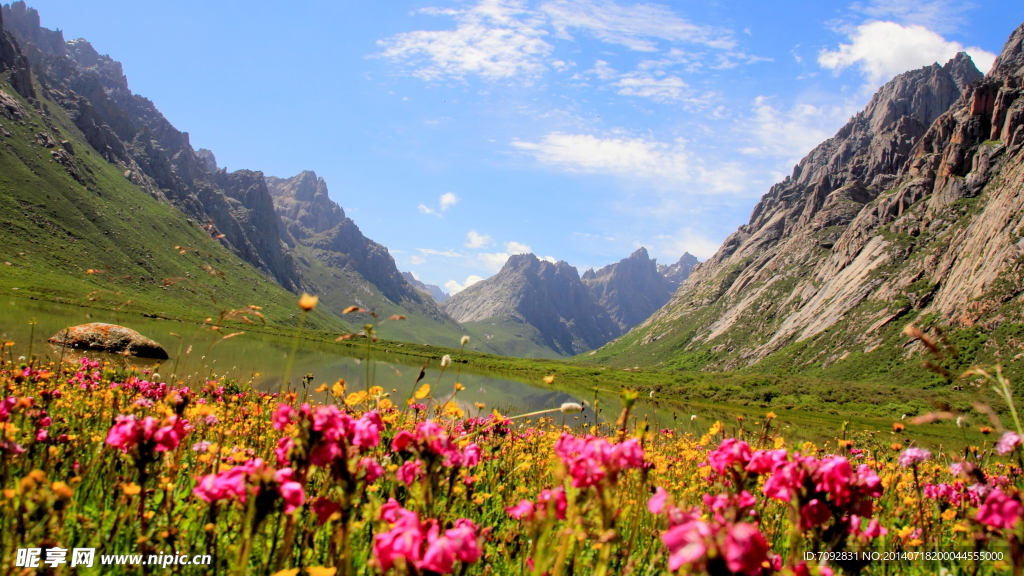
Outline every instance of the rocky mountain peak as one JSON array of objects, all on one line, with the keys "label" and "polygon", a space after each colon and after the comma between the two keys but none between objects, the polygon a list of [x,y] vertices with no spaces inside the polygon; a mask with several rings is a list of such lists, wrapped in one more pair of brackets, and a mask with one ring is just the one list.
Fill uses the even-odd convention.
[{"label": "rocky mountain peak", "polygon": [[508,317],[517,322],[529,324],[536,328],[549,348],[563,355],[577,354],[601,345],[621,333],[617,325],[597,302],[585,284],[581,281],[577,269],[562,261],[554,263],[539,259],[535,254],[517,254],[511,256],[496,275],[472,285],[454,295],[443,304],[443,309],[460,322],[481,321],[497,317]]},{"label": "rocky mountain peak", "polygon": [[670,286],[670,290],[674,292],[689,276],[693,268],[698,262],[697,258],[685,251],[678,261],[670,265],[657,265],[658,272],[668,280]]},{"label": "rocky mountain peak", "polygon": [[273,177],[266,177],[267,184],[274,201],[275,208],[285,224],[289,233],[296,238],[304,238],[327,231],[340,225],[346,218],[344,210],[330,198],[326,182],[312,171],[304,171],[293,177],[285,179]]},{"label": "rocky mountain peak", "polygon": [[1011,34],[1002,51],[995,61],[989,74],[991,78],[1006,82],[1009,88],[1022,88],[1021,81],[1024,77],[1024,23]]},{"label": "rocky mountain peak", "polygon": [[625,259],[595,271],[589,271],[582,280],[600,306],[604,308],[623,333],[646,319],[669,300],[672,291],[670,283],[658,270],[657,262],[650,258],[646,248],[641,247]]}]

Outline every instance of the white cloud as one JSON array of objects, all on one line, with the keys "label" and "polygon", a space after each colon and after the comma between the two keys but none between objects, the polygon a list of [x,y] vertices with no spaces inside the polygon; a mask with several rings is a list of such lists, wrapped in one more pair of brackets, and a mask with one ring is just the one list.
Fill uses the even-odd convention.
[{"label": "white cloud", "polygon": [[557,260],[552,256],[546,256],[539,258],[542,260],[555,264],[557,263]]},{"label": "white cloud", "polygon": [[533,252],[530,246],[518,242],[513,241],[506,243],[506,251],[510,254],[528,254]]},{"label": "white cloud", "polygon": [[464,245],[465,247],[475,249],[484,248],[491,244],[492,238],[488,235],[482,235],[473,230],[472,230],[467,233],[467,241]]},{"label": "white cloud", "polygon": [[460,284],[456,281],[452,279],[446,281],[444,285],[446,289],[448,289],[449,293],[453,295],[478,282],[484,280],[479,276],[469,275],[464,283]]},{"label": "white cloud", "polygon": [[438,208],[434,209],[422,203],[418,205],[418,211],[424,214],[435,215],[441,217],[443,212],[445,212],[460,201],[460,198],[455,194],[451,192],[446,192],[439,197]]},{"label": "white cloud", "polygon": [[541,27],[546,23],[541,15],[524,8],[522,3],[514,0],[483,0],[469,9],[428,9],[420,11],[429,14],[451,16],[457,22],[454,30],[404,32],[379,42],[383,49],[379,56],[413,66],[412,75],[425,80],[435,80],[445,76],[459,78],[469,75],[477,75],[487,80],[498,80],[521,76],[529,77],[537,75],[546,69],[544,59],[553,49],[543,38],[549,33]]},{"label": "white cloud", "polygon": [[873,90],[896,75],[905,71],[937,63],[943,64],[961,51],[968,52],[981,72],[987,72],[997,56],[978,47],[965,47],[956,41],[948,41],[938,34],[922,26],[913,24],[904,26],[894,22],[874,21],[857,26],[849,35],[850,44],[840,44],[837,51],[822,50],[818,57],[818,63],[823,67],[838,72],[848,67],[856,65],[865,77],[869,88]]},{"label": "white cloud", "polygon": [[447,192],[442,194],[439,200],[440,207],[440,211],[444,212],[459,202],[459,198],[453,192]]},{"label": "white cloud", "polygon": [[688,102],[698,104],[707,102],[707,100],[693,98],[693,92],[683,80],[676,76],[665,76],[658,78],[647,72],[638,71],[622,75],[613,85],[618,87],[617,93],[621,95],[645,97],[658,102]]},{"label": "white cloud", "polygon": [[418,251],[425,254],[436,255],[448,257],[459,257],[463,256],[462,254],[451,250],[439,251],[434,249],[424,248],[417,248]]},{"label": "white cloud", "polygon": [[794,106],[788,111],[782,111],[772,106],[770,98],[759,96],[753,102],[753,118],[747,118],[742,121],[741,129],[754,139],[753,145],[739,149],[742,153],[755,156],[780,158],[787,167],[794,165],[813,148],[834,134],[859,107],[856,103],[849,102],[842,105],[814,105],[807,103],[801,103]]},{"label": "white cloud", "polygon": [[602,60],[597,60],[593,69],[586,71],[585,74],[592,74],[603,80],[610,80],[615,78],[618,74],[608,63]]},{"label": "white cloud", "polygon": [[693,158],[682,139],[667,143],[641,138],[616,137],[604,138],[589,135],[552,132],[543,137],[540,142],[512,141],[512,146],[534,157],[541,162],[570,172],[601,173],[659,181],[665,185],[694,184],[688,191],[706,193],[735,193],[744,190],[743,171],[737,164],[724,164],[709,168],[699,159]]},{"label": "white cloud", "polygon": [[658,41],[695,43],[718,49],[728,49],[736,45],[729,31],[709,26],[694,24],[680,17],[667,7],[655,4],[634,4],[626,6],[607,0],[554,0],[541,5],[539,10],[547,14],[558,35],[563,38],[571,38],[568,29],[580,30],[604,42],[622,45],[632,50],[650,52],[658,50]]},{"label": "white cloud", "polygon": [[[425,259],[419,256],[410,256],[409,263],[413,265],[418,265],[423,264],[427,261]],[[418,279],[414,272],[413,274],[414,278]]]},{"label": "white cloud", "polygon": [[477,255],[477,257],[483,267],[493,272],[497,272],[502,268],[509,258],[510,254],[506,252],[499,252],[497,253],[481,253]]},{"label": "white cloud", "polygon": [[853,3],[851,9],[875,19],[896,21],[905,24],[916,24],[941,33],[951,32],[956,30],[963,21],[961,14],[974,6],[970,3],[959,0],[872,0],[866,3]]},{"label": "white cloud", "polygon": [[[663,263],[674,263],[681,257],[684,252],[688,252],[703,261],[715,254],[720,247],[720,243],[712,240],[700,233],[690,228],[682,228],[674,234],[656,236],[653,242],[648,244],[652,246],[652,253],[665,258]],[[638,247],[644,244],[634,243]]]}]

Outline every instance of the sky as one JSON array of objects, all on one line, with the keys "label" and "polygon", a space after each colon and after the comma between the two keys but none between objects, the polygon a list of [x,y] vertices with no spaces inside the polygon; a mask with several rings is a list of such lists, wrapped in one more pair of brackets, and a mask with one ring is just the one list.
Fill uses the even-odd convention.
[{"label": "sky", "polygon": [[330,1],[289,2],[240,1],[32,0],[44,27],[63,30],[66,39],[83,38],[122,63],[132,91],[151,99],[176,127],[189,133],[193,147],[213,150],[220,166],[287,178],[309,169],[325,179],[332,197],[369,238],[388,247],[399,268],[452,293],[497,272],[510,254],[529,252],[585,270],[621,260],[643,245],[662,265],[677,261],[685,251],[705,260],[748,218],[755,203],[813,147],[836,132],[887,80],[904,71],[944,61],[965,50],[985,73],[1011,32],[1024,21],[1024,1],[876,0],[817,2],[739,0],[648,2],[608,0]]}]

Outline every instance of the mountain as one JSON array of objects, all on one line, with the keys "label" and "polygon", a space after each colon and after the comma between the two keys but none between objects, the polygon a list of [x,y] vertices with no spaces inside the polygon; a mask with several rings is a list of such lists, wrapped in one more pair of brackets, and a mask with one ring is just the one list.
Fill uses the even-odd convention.
[{"label": "mountain", "polygon": [[594,355],[593,360],[715,370],[751,366],[759,370],[893,381],[921,372],[905,360],[920,349],[908,346],[900,330],[911,321],[938,336],[938,329],[962,353],[944,360],[952,372],[972,362],[999,361],[1019,372],[1021,355],[1001,358],[998,351],[1017,348],[1024,329],[1021,295],[1024,291],[1024,94],[1024,24],[1013,33],[987,77],[983,78],[965,53],[940,66],[935,65],[899,75],[877,92],[869,104],[833,137],[817,147],[795,167],[792,175],[772,188],[755,207],[749,223],[728,238],[715,256],[697,266],[669,303],[642,326]]},{"label": "mountain", "polygon": [[659,270],[656,261],[650,258],[646,249],[641,247],[627,258],[597,270],[588,270],[581,278],[599,305],[605,309],[618,327],[618,334],[624,333],[634,326],[641,323],[668,301],[672,293],[672,284]]},{"label": "mountain", "polygon": [[[135,170],[138,164],[112,163],[91,145],[80,119],[96,111],[72,92],[34,74],[14,35],[6,30],[9,7],[0,12],[0,270],[0,291],[9,294],[202,322],[207,318],[219,318],[221,311],[244,311],[258,324],[257,310],[270,323],[294,326],[298,320],[295,295],[285,290],[262,270],[240,258],[212,234],[210,229],[165,201],[161,190],[139,186],[126,171]],[[234,177],[224,184],[238,198],[234,218],[253,218],[240,210],[257,183]],[[348,329],[340,319],[319,309],[310,314],[306,327],[340,332]],[[60,103],[74,101],[78,107],[67,110]],[[51,34],[36,41],[60,40]],[[113,138],[110,147],[123,144]],[[251,249],[260,250],[259,238]]]},{"label": "mountain", "polygon": [[673,292],[688,278],[693,268],[698,262],[697,258],[686,251],[676,263],[669,265],[657,265],[657,271],[669,281],[670,289]]},{"label": "mountain", "polygon": [[[81,140],[75,149],[96,155],[116,169],[122,179],[148,194],[152,199],[176,208],[188,221],[278,285],[293,293],[308,291],[322,296],[322,309],[339,314],[352,303],[376,311],[379,316],[403,315],[407,322],[390,322],[380,328],[383,337],[453,345],[464,331],[429,298],[425,298],[405,281],[385,247],[366,238],[338,205],[328,199],[326,184],[310,171],[289,179],[265,177],[261,171],[220,168],[212,151],[192,149],[188,134],[175,129],[149,100],[131,92],[120,64],[81,39],[65,42],[62,32],[41,28],[38,12],[17,1],[0,10],[9,36],[0,49],[11,70],[10,81],[33,103],[37,97],[46,100],[52,112],[66,116]],[[57,133],[38,136],[51,147],[46,137],[56,143],[62,138]],[[357,314],[345,318],[359,324],[372,320]],[[72,166],[57,150],[53,160]],[[25,52],[14,54],[12,46],[22,46]],[[332,327],[345,326],[337,318]],[[33,92],[32,76],[39,93]]]},{"label": "mountain", "polygon": [[64,109],[87,143],[105,159],[122,170],[126,178],[157,199],[171,204],[208,229],[229,249],[289,290],[298,292],[300,280],[296,265],[280,241],[270,198],[254,173],[246,171],[240,173],[210,172],[189,144],[189,134],[176,130],[147,98],[131,93],[120,63],[98,53],[87,41],[80,39],[65,42],[62,32],[41,28],[38,11],[26,7],[25,2],[15,2],[2,8],[5,27],[17,39],[46,97]]},{"label": "mountain", "polygon": [[[330,199],[326,182],[310,170],[289,178],[267,177],[263,179],[272,198],[274,209],[282,225],[284,243],[296,257],[304,283],[332,309],[340,310],[354,304],[374,311],[383,319],[397,314],[407,317],[404,322],[390,322],[380,328],[382,337],[455,346],[464,331],[431,297],[414,288],[403,276],[385,247],[365,237],[340,206]],[[353,314],[351,318],[360,324],[371,322],[372,318],[364,314]]]},{"label": "mountain", "polygon": [[402,272],[403,277],[415,288],[430,295],[438,304],[443,304],[451,296],[447,293],[443,292],[439,286],[431,284],[426,284],[415,278],[411,272]]},{"label": "mountain", "polygon": [[501,342],[523,340],[534,345],[528,355],[573,355],[598,347],[621,333],[619,326],[597,302],[586,285],[582,282],[576,269],[563,261],[555,263],[540,260],[534,254],[518,254],[510,257],[498,274],[470,286],[454,295],[443,305],[443,309],[474,334],[485,334],[484,338]]}]

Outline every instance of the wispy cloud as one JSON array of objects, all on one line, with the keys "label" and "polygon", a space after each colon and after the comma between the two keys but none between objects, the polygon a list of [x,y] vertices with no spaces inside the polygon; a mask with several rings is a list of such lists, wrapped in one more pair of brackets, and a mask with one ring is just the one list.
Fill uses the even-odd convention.
[{"label": "wispy cloud", "polygon": [[939,62],[944,63],[961,51],[968,52],[981,72],[987,72],[997,56],[978,47],[966,47],[956,41],[948,41],[939,34],[920,25],[912,24],[905,26],[895,22],[874,21],[857,26],[849,35],[850,44],[840,44],[838,49],[834,51],[824,50],[818,55],[818,63],[823,67],[838,72],[848,67],[857,66],[866,79],[866,89],[873,90],[896,75],[906,71]]},{"label": "wispy cloud", "polygon": [[513,254],[527,254],[532,253],[532,248],[526,244],[514,241],[505,242],[505,251],[492,253],[480,253],[476,256],[481,265],[486,269],[493,272],[498,272]]},{"label": "wispy cloud", "polygon": [[530,83],[549,70],[564,72],[574,65],[555,56],[554,38],[574,42],[573,32],[638,52],[656,53],[667,51],[665,62],[671,61],[680,44],[695,46],[714,55],[701,54],[700,59],[713,67],[731,67],[742,61],[757,61],[736,50],[737,43],[728,29],[691,22],[665,5],[648,3],[626,5],[609,0],[557,0],[542,2],[537,9],[531,9],[522,0],[480,0],[476,5],[462,9],[425,8],[417,13],[449,17],[454,21],[454,27],[446,30],[420,30],[400,33],[378,42],[382,52],[374,55],[402,66],[414,76],[427,81],[435,81],[445,78],[463,79],[473,75],[489,82],[517,79]]},{"label": "wispy cloud", "polygon": [[444,285],[447,290],[453,295],[478,282],[483,281],[482,277],[474,275],[470,275],[462,284],[452,279],[446,281]]},{"label": "wispy cloud", "polygon": [[412,265],[420,265],[426,263],[426,259],[419,256],[414,255],[410,257],[409,262]]},{"label": "wispy cloud", "polygon": [[758,96],[752,104],[753,116],[742,119],[742,130],[752,139],[751,145],[739,149],[742,153],[760,157],[779,158],[786,169],[794,165],[813,148],[834,134],[860,106],[852,101],[839,104],[818,104],[800,103],[787,110],[782,110],[774,106],[770,97]]},{"label": "wispy cloud", "polygon": [[462,78],[467,75],[476,75],[488,80],[498,80],[516,77],[533,77],[548,69],[543,60],[554,48],[543,39],[548,33],[543,27],[545,23],[542,15],[526,9],[520,1],[484,0],[469,9],[423,9],[422,13],[454,17],[457,26],[452,30],[404,32],[379,42],[383,49],[379,56],[410,67],[412,75],[425,80],[434,80],[444,77]]},{"label": "wispy cloud", "polygon": [[475,249],[485,248],[490,245],[492,240],[491,236],[479,234],[474,230],[472,230],[467,233],[467,240],[464,246],[468,248]]},{"label": "wispy cloud", "polygon": [[875,19],[895,21],[904,24],[919,25],[940,33],[952,32],[959,28],[963,21],[963,13],[974,7],[972,3],[959,0],[873,0],[866,2],[857,2],[851,5],[851,10]]},{"label": "wispy cloud", "polygon": [[731,49],[735,44],[730,31],[710,26],[695,24],[679,16],[666,6],[647,3],[624,5],[607,0],[555,0],[541,5],[540,11],[547,14],[557,34],[563,38],[571,38],[569,30],[578,30],[607,43],[618,44],[636,51],[652,52],[658,50],[658,41],[694,43],[718,49]]},{"label": "wispy cloud", "polygon": [[511,141],[512,146],[544,163],[570,172],[599,173],[642,178],[671,186],[687,183],[700,185],[691,187],[691,191],[704,194],[737,193],[743,190],[742,171],[737,165],[727,164],[710,167],[689,152],[683,139],[678,139],[669,143],[643,138],[614,137],[602,138],[593,135],[553,132],[546,135],[538,142]]},{"label": "wispy cloud", "polygon": [[417,248],[418,251],[424,254],[435,255],[447,257],[462,257],[463,254],[450,250],[440,251],[434,249],[426,248]]},{"label": "wispy cloud", "polygon": [[532,253],[532,248],[528,245],[518,242],[513,241],[506,243],[506,251],[510,254],[527,254]]},{"label": "wispy cloud", "polygon": [[622,75],[617,81],[612,84],[618,88],[617,93],[621,95],[630,96],[646,97],[658,102],[675,102],[679,103],[686,102],[693,104],[703,105],[709,102],[709,98],[695,98],[693,90],[679,77],[671,75],[657,76],[648,72],[638,71]]}]

